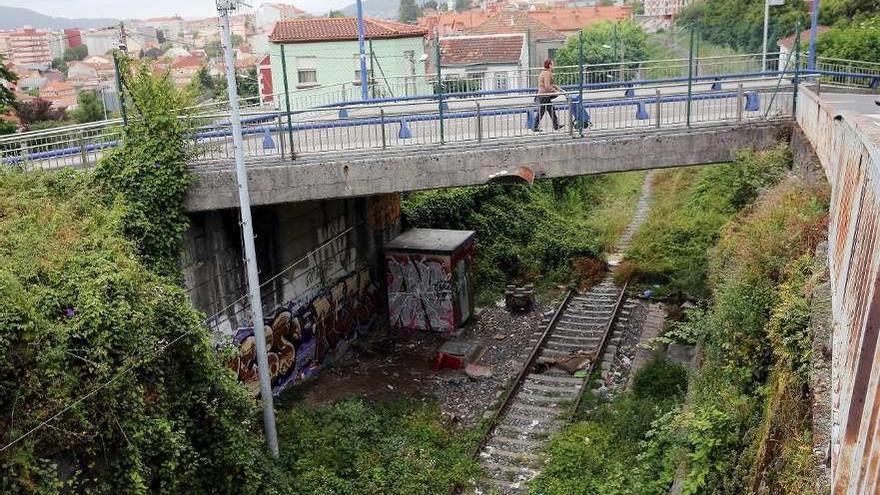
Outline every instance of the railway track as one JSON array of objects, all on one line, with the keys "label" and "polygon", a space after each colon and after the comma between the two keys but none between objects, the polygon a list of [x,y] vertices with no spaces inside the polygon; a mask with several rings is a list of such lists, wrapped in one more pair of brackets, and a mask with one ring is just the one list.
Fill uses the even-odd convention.
[{"label": "railway track", "polygon": [[[487,433],[476,450],[476,455],[487,474],[473,490],[474,494],[516,494],[526,492],[529,481],[539,474],[545,461],[544,448],[550,436],[563,428],[577,411],[591,381],[599,373],[609,373],[629,319],[634,315],[637,302],[624,297],[626,287],[616,286],[610,271],[602,281],[584,293],[578,294],[570,292],[552,318],[545,319],[542,331],[536,332],[531,341],[533,348],[520,372],[488,425]],[[647,216],[651,195],[653,173],[649,173],[645,179],[632,221],[621,235],[616,248],[617,253],[625,251]],[[575,376],[547,363],[583,352],[593,357],[588,366]]]},{"label": "railway track", "polygon": [[[626,310],[634,303],[624,303],[624,288],[618,287],[609,273],[603,281],[581,294],[570,293],[542,331],[535,334],[532,340],[534,347],[523,368],[492,420],[486,435],[478,450],[478,457],[487,474],[478,484],[472,493],[477,494],[501,493],[506,494],[524,493],[527,489],[527,483],[539,473],[544,461],[542,452],[548,438],[563,427],[573,415],[584,394],[594,370],[616,328],[626,324]],[[594,358],[578,377],[546,363],[578,353],[590,353]]]}]

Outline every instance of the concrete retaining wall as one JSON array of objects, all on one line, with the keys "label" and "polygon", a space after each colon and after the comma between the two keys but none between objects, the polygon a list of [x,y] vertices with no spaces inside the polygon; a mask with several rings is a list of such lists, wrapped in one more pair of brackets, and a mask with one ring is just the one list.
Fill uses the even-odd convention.
[{"label": "concrete retaining wall", "polygon": [[874,494],[880,486],[880,359],[880,350],[877,345],[880,328],[880,247],[878,240],[880,224],[880,128],[872,120],[853,114],[841,113],[810,90],[803,90],[798,99],[797,121],[814,148],[832,188],[828,256],[832,293],[833,331],[832,342],[832,479],[833,493]]}]

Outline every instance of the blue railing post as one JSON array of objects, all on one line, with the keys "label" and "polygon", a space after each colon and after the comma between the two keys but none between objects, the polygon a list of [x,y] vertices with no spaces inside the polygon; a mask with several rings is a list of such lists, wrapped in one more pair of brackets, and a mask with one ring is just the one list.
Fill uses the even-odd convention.
[{"label": "blue railing post", "polygon": [[281,56],[283,85],[285,96],[285,100],[287,121],[291,160],[296,158],[294,146],[291,110],[290,103],[290,95],[287,72],[286,58],[284,44],[280,45]]},{"label": "blue railing post", "polygon": [[687,95],[688,93],[687,104],[687,127],[691,127],[692,111],[692,99],[693,83],[694,55],[695,31],[692,25],[690,31],[689,63],[688,68],[688,88]]},{"label": "blue railing post", "polygon": [[439,32],[436,39],[435,50],[436,72],[437,82],[439,117],[439,123],[440,143],[445,144],[444,123],[444,114],[443,87],[441,67],[441,53]]},{"label": "blue railing post", "polygon": [[800,20],[797,19],[795,29],[795,43],[794,47],[795,51],[795,71],[793,95],[792,112],[796,119],[797,104],[800,78],[800,65],[801,45],[800,41],[801,35],[801,27]]},{"label": "blue railing post", "polygon": [[577,112],[579,133],[580,137],[584,137],[584,118],[582,118],[582,113],[585,113],[583,109],[584,103],[584,68],[584,54],[583,47],[584,39],[583,28],[579,32],[579,47],[578,51],[579,67],[579,91]]}]

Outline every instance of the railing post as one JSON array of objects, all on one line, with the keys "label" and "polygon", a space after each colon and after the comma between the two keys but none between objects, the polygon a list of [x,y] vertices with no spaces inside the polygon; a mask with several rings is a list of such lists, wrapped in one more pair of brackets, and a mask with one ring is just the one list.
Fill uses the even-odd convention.
[{"label": "railing post", "polygon": [[737,112],[736,116],[737,122],[742,122],[743,118],[744,102],[743,103],[744,92],[744,88],[742,82],[738,86],[737,100],[736,106],[737,104]]},{"label": "railing post", "polygon": [[285,99],[287,118],[288,134],[290,145],[290,155],[292,160],[296,158],[294,147],[292,120],[290,102],[290,94],[287,74],[286,59],[284,44],[280,44],[280,48],[281,54],[283,85],[285,93]]},{"label": "railing post", "polygon": [[690,27],[690,34],[689,62],[688,67],[688,85],[686,109],[687,111],[687,127],[691,127],[692,111],[692,97],[693,89],[694,67],[694,54],[695,32],[693,27]]},{"label": "railing post", "polygon": [[385,115],[384,108],[380,108],[380,115],[381,137],[381,142],[383,151],[387,147],[386,140]]},{"label": "railing post", "polygon": [[477,139],[478,143],[482,143],[482,121],[481,106],[479,100],[476,103],[476,122],[477,128],[476,126]]},{"label": "railing post", "polygon": [[661,129],[661,92],[659,88],[656,91],[655,117],[655,125],[657,129]]},{"label": "railing post", "polygon": [[283,129],[283,123],[281,114],[279,113],[276,119],[276,124],[278,129],[278,133],[277,133],[279,141],[281,157],[283,161],[285,154],[285,141]]},{"label": "railing post", "polygon": [[578,53],[579,67],[579,98],[578,105],[576,109],[578,120],[579,135],[583,138],[584,132],[584,110],[583,112],[584,104],[583,96],[584,88],[584,54],[583,49],[584,39],[583,28],[579,32],[579,49]]},{"label": "railing post", "polygon": [[[801,27],[800,20],[797,19],[795,29],[795,73],[793,93],[792,114],[796,117],[797,103],[800,80],[800,66],[801,60],[800,55],[801,45],[800,41],[801,33]],[[770,110],[768,107],[768,113]]]},{"label": "railing post", "polygon": [[84,131],[81,130],[79,133],[79,138],[78,138],[81,156],[82,166],[84,170],[88,168],[88,158],[85,143]]},{"label": "railing post", "polygon": [[440,40],[438,35],[435,45],[435,51],[436,71],[438,94],[439,120],[440,145],[445,144],[444,123],[443,98],[443,88],[441,66],[441,59]]}]

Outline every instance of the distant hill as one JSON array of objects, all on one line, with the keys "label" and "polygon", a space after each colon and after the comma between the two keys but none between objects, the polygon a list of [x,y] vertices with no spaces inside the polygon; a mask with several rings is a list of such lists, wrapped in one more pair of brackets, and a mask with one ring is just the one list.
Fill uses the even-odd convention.
[{"label": "distant hill", "polygon": [[30,26],[35,28],[54,29],[72,28],[76,27],[83,28],[95,28],[104,27],[119,23],[119,20],[107,18],[91,18],[79,19],[48,16],[29,9],[16,7],[0,6],[0,29],[13,29],[25,26]]},{"label": "distant hill", "polygon": [[[365,16],[384,19],[397,20],[400,0],[364,0],[363,5]],[[346,16],[356,16],[356,4],[353,3],[341,9]]]}]

